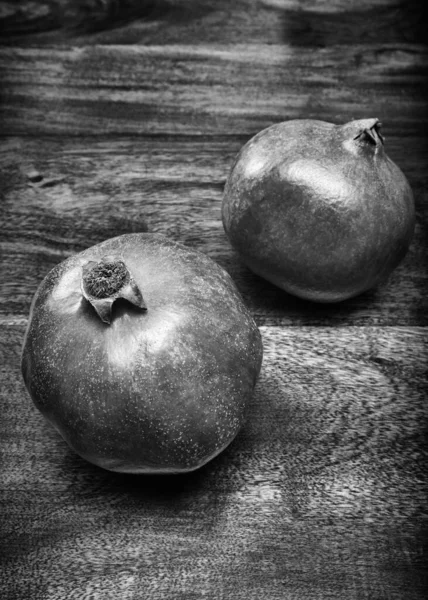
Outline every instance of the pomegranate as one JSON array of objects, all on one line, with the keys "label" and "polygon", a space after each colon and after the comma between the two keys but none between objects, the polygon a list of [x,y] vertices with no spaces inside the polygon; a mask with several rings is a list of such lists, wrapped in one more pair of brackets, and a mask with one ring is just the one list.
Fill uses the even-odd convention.
[{"label": "pomegranate", "polygon": [[316,120],[292,120],[274,125],[260,132],[241,149],[226,182],[222,210],[224,229],[232,245],[249,268],[291,294],[314,301],[325,302],[341,301],[359,294],[385,280],[406,254],[414,232],[415,214],[413,195],[407,179],[399,168],[386,154],[379,119],[370,118],[338,125]]},{"label": "pomegranate", "polygon": [[103,242],[69,258],[54,268],[44,279],[34,297],[22,353],[23,378],[35,405],[77,453],[92,463],[113,471],[140,473],[179,473],[197,469],[220,453],[233,440],[243,423],[246,408],[261,367],[262,349],[260,333],[229,275],[208,257],[158,235],[141,233],[123,235]]}]

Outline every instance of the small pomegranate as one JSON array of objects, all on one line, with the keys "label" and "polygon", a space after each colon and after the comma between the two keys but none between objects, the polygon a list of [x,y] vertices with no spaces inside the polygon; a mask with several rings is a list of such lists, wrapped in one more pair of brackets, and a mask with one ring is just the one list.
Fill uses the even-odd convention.
[{"label": "small pomegranate", "polygon": [[314,301],[333,302],[345,300],[375,286],[389,275],[406,254],[414,232],[415,216],[413,195],[407,179],[398,167],[386,154],[379,119],[373,118],[352,121],[342,126],[315,120],[292,120],[274,125],[260,132],[241,149],[226,183],[222,211],[225,232],[244,263],[253,271],[291,294]]},{"label": "small pomegranate", "polygon": [[67,259],[47,274],[34,297],[23,347],[22,370],[24,381],[35,405],[75,451],[85,459],[108,470],[135,473],[177,473],[195,470],[219,454],[234,438],[243,424],[246,405],[252,393],[262,363],[262,345],[260,333],[229,275],[207,256],[158,235],[141,233],[124,235],[107,240]]}]

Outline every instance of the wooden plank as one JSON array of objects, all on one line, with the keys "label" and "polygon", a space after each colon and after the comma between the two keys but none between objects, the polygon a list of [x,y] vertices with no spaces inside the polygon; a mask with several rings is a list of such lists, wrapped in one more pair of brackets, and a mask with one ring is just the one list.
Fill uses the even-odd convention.
[{"label": "wooden plank", "polygon": [[[307,600],[424,600],[428,595],[426,547],[428,492],[428,421],[427,156],[427,45],[423,4],[417,0],[185,0],[7,0],[0,4],[0,340],[0,534],[1,596],[8,600],[118,599]],[[222,455],[199,471],[184,477],[139,477],[110,474],[76,457],[31,404],[20,374],[20,353],[31,297],[44,274],[64,257],[115,234],[145,230],[158,232],[205,252],[229,271],[260,326],[265,350],[263,369],[241,434]],[[416,236],[407,256],[388,281],[371,292],[339,305],[320,306],[294,299],[247,271],[232,251],[222,229],[220,210],[223,186],[234,156],[249,137],[271,123],[290,118],[319,118],[338,123],[370,115],[382,119],[388,153],[407,175],[415,193],[417,216]]]},{"label": "wooden plank", "polygon": [[428,49],[424,45],[406,44],[396,45],[364,44],[316,49],[279,44],[248,44],[228,46],[214,44],[201,46],[186,45],[154,46],[100,46],[65,48],[0,48],[0,73],[3,89],[0,111],[0,129],[3,134],[119,134],[123,135],[160,134],[232,134],[249,135],[277,121],[293,118],[317,118],[334,122],[375,116],[407,135],[416,134],[426,125],[426,71],[428,63]]},{"label": "wooden plank", "polygon": [[2,468],[0,474],[0,518],[3,597],[9,600],[74,597],[175,599],[202,598],[256,600],[292,600],[397,598],[424,600],[428,585],[426,566],[424,521],[428,517],[427,454],[427,381],[428,337],[425,328],[354,327],[261,328],[265,352],[264,363],[243,431],[225,452],[201,470],[184,477],[142,477],[113,474],[94,467],[75,456],[31,404],[19,373],[19,355],[26,319],[2,321],[3,344],[0,348]]},{"label": "wooden plank", "polygon": [[295,325],[310,324],[358,324],[423,325],[428,323],[428,277],[427,273],[428,241],[425,235],[428,208],[423,140],[418,137],[400,138],[386,128],[388,153],[406,172],[414,189],[417,206],[417,226],[414,241],[405,259],[388,280],[376,289],[344,303],[326,306],[301,301],[290,296],[250,272],[232,250],[223,230],[221,219],[221,206],[224,183],[234,158],[246,138],[238,136],[123,138],[9,138],[0,143],[0,179],[2,235],[1,245],[0,310],[1,315],[27,315],[32,296],[41,280],[53,266],[71,254],[109,237],[133,231],[149,231],[160,233],[200,250],[215,260],[230,273],[259,324]]},{"label": "wooden plank", "polygon": [[228,0],[107,0],[101,2],[96,0],[54,0],[34,2],[30,0],[4,0],[0,12],[0,43],[18,45],[39,45],[146,44],[179,44],[183,43],[202,44],[213,41],[221,43],[245,43],[249,40],[272,44],[281,41],[298,46],[330,46],[336,44],[375,43],[426,42],[426,30],[422,2],[415,0],[400,1],[392,0],[315,0],[302,2],[298,0],[236,0],[232,3]]}]

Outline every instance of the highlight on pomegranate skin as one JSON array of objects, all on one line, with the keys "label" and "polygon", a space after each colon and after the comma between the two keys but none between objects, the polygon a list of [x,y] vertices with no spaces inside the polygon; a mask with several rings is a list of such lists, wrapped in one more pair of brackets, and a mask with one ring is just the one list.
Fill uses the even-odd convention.
[{"label": "highlight on pomegranate skin", "polygon": [[190,472],[201,467],[225,449],[239,432],[246,416],[246,407],[254,389],[262,364],[262,343],[260,333],[231,278],[220,266],[203,254],[156,234],[128,234],[107,240],[67,259],[49,272],[39,287],[33,300],[22,352],[22,374],[29,393],[35,405],[75,452],[93,464],[112,471],[157,474]]},{"label": "highlight on pomegranate skin", "polygon": [[337,302],[360,294],[385,280],[405,256],[413,237],[415,222],[415,211],[412,191],[403,171],[387,156],[379,119],[369,118],[338,125],[316,120],[292,120],[273,125],[261,131],[244,145],[237,157],[226,182],[222,208],[223,225],[230,242],[246,265],[255,272],[289,293],[305,299],[321,302]]}]

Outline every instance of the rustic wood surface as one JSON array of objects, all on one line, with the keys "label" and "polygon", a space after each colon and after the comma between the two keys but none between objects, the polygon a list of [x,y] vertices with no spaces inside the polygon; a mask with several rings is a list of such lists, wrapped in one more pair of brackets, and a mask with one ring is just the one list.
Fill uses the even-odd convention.
[{"label": "rustic wood surface", "polygon": [[[0,597],[5,600],[119,599],[298,600],[424,600],[428,595],[428,384],[428,194],[428,50],[422,2],[391,0],[49,0],[37,2],[17,0],[0,3],[0,332]],[[20,352],[32,296],[45,273],[67,256],[115,234],[146,230],[164,234],[206,253],[231,273],[264,336],[264,363],[243,431],[223,454],[194,474],[171,477],[123,476],[100,470],[74,455],[32,405],[20,375]],[[258,129],[297,116],[342,123],[353,118],[377,117],[382,121],[388,155],[404,170],[414,191],[417,216],[416,235],[406,258],[388,280],[374,290],[339,305],[321,306],[290,297],[245,269],[231,249],[222,228],[220,210],[224,182],[237,151]]]}]

